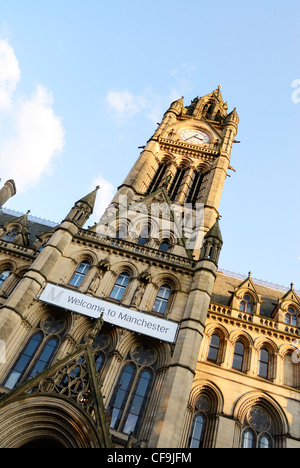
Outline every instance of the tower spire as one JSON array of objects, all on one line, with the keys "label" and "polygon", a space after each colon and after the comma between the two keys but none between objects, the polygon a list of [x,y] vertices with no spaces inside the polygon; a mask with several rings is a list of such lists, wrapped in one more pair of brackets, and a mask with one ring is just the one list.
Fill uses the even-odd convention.
[{"label": "tower spire", "polygon": [[100,186],[96,186],[94,190],[86,195],[76,202],[71,210],[65,219],[74,222],[78,227],[82,227],[91,215],[94,209],[97,192],[100,188]]}]

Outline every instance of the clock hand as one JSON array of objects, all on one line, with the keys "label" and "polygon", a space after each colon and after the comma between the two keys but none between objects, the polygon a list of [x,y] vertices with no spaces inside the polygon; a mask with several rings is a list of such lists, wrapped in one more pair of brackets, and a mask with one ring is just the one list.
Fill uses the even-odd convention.
[{"label": "clock hand", "polygon": [[188,140],[195,137],[195,135],[193,135],[185,139],[186,142]]}]

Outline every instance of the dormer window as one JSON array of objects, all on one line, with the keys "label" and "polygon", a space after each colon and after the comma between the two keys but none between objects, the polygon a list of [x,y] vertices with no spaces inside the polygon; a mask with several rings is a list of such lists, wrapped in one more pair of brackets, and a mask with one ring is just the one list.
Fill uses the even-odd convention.
[{"label": "dormer window", "polygon": [[296,326],[297,326],[297,319],[296,310],[291,306],[289,306],[285,315],[285,323],[289,325]]},{"label": "dormer window", "polygon": [[16,228],[14,228],[9,231],[3,236],[3,240],[10,242],[12,242],[12,241],[16,236],[18,232],[18,229]]},{"label": "dormer window", "polygon": [[252,313],[253,311],[253,302],[254,302],[252,298],[248,293],[244,294],[242,300],[240,301],[239,310],[243,312]]}]

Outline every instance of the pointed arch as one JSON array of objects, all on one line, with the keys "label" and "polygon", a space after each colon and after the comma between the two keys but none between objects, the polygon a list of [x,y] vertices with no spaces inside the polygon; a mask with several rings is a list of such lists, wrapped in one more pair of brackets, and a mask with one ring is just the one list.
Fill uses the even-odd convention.
[{"label": "pointed arch", "polygon": [[44,443],[43,441],[51,442],[62,448],[104,448],[105,446],[101,433],[90,416],[70,399],[62,396],[54,395],[50,395],[32,394],[23,396],[14,400],[1,408],[0,423],[0,444],[2,448],[21,448],[29,443],[33,446]]},{"label": "pointed arch", "polygon": [[247,331],[243,330],[233,330],[230,334],[230,338],[229,336],[230,341],[234,343],[238,340],[242,340],[245,345],[249,345],[253,346],[254,342],[252,337]]},{"label": "pointed arch", "polygon": [[252,408],[257,408],[264,412],[270,420],[272,427],[272,436],[275,448],[280,448],[284,446],[286,434],[289,434],[289,425],[285,413],[277,401],[267,394],[259,391],[252,391],[254,392],[249,392],[239,398],[235,405],[234,405],[232,414],[234,419],[236,420],[240,428],[244,425],[247,418],[247,416]]},{"label": "pointed arch", "polygon": [[148,194],[150,194],[156,191],[160,186],[162,181],[166,175],[168,167],[169,167],[172,162],[173,158],[173,155],[169,153],[162,153],[156,158],[157,166],[153,169],[153,173],[146,192]]},{"label": "pointed arch", "polygon": [[205,379],[199,379],[194,381],[189,400],[189,405],[194,408],[198,397],[201,394],[206,395],[210,402],[212,411],[218,413],[222,413],[224,404],[224,398],[222,393],[220,389],[215,383]]},{"label": "pointed arch", "polygon": [[214,448],[217,433],[218,419],[218,415],[223,413],[223,409],[224,401],[222,393],[218,387],[212,382],[205,380],[196,380],[193,385],[191,392],[186,415],[185,431],[183,437],[183,446],[187,446],[191,448]]}]

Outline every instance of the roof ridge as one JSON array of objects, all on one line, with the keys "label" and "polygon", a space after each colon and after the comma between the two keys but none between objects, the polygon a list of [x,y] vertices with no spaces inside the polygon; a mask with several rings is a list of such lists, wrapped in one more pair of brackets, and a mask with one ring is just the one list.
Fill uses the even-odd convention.
[{"label": "roof ridge", "polygon": [[[290,286],[288,287],[270,282],[269,282],[265,280],[254,278],[251,274],[252,281],[256,284],[262,286],[269,287],[269,288],[278,290],[284,292],[286,292],[290,290]],[[234,278],[243,280],[248,278],[248,274],[246,275],[230,271],[225,269],[220,268],[219,267],[218,272],[227,276],[230,276]],[[295,293],[300,296],[300,290],[295,289]]]},{"label": "roof ridge", "polygon": [[[53,221],[47,220],[43,218],[38,217],[28,214],[28,220],[34,222],[50,227],[54,227],[58,225],[59,223]],[[1,207],[0,212],[2,211],[3,213],[11,215],[16,217],[20,217],[24,215],[25,214],[16,210],[9,209],[7,208]]]}]

